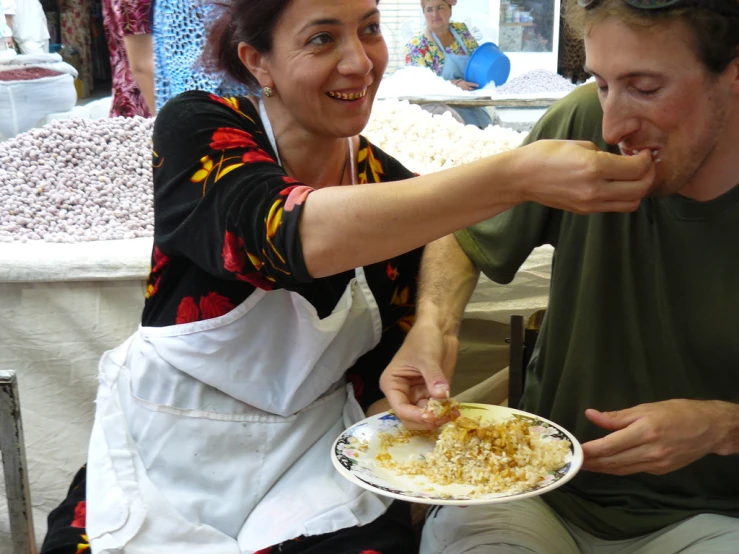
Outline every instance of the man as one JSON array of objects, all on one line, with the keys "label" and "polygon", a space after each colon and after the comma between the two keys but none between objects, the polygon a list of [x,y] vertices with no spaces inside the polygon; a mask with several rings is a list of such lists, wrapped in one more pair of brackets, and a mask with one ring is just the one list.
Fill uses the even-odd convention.
[{"label": "man", "polygon": [[14,48],[12,31],[13,21],[15,14],[15,0],[0,0],[0,50],[12,49]]},{"label": "man", "polygon": [[628,155],[648,148],[659,162],[654,191],[633,214],[579,215],[528,203],[430,246],[424,262],[416,326],[383,376],[382,387],[395,411],[412,427],[433,427],[415,404],[426,397],[444,397],[456,354],[456,333],[463,309],[476,282],[477,267],[499,283],[508,283],[534,247],[547,243],[555,246],[549,308],[527,372],[522,408],[553,420],[572,431],[583,445],[584,468],[570,483],[542,497],[505,504],[466,508],[444,507],[430,511],[424,532],[422,553],[636,553],[739,553],[739,210],[739,1],[729,0],[569,0],[569,16],[584,32],[587,68],[597,83],[581,87],[546,113],[528,139],[567,138],[593,141],[602,148]]},{"label": "man", "polygon": [[[6,22],[11,32],[13,38],[18,45],[21,54],[30,55],[49,53],[49,35],[46,17],[39,0],[0,0],[0,13],[4,8]],[[10,44],[12,48],[12,38]]]}]

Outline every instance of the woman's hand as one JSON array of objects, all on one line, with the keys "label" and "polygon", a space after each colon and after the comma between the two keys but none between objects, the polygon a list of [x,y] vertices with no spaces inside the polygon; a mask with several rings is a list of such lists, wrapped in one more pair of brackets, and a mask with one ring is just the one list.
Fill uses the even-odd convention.
[{"label": "woman's hand", "polygon": [[462,79],[458,79],[451,82],[463,90],[468,91],[476,90],[480,86],[475,83],[466,81]]},{"label": "woman's hand", "polygon": [[522,184],[523,197],[525,201],[533,201],[546,206],[582,214],[600,212],[629,212],[637,209],[643,197],[651,190],[656,173],[651,151],[645,150],[634,156],[623,156],[600,151],[595,144],[583,141],[540,140],[516,150],[517,162],[523,175]]}]

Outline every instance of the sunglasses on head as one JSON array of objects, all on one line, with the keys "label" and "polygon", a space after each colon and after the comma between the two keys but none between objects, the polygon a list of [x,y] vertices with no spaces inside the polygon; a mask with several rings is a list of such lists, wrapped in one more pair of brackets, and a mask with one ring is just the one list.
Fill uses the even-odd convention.
[{"label": "sunglasses on head", "polygon": [[[633,7],[640,9],[655,9],[664,8],[678,3],[682,0],[622,0]],[[593,8],[603,0],[578,0],[578,4],[582,7],[587,8]]]},{"label": "sunglasses on head", "polygon": [[[735,14],[739,11],[739,3],[734,0],[638,0],[622,0],[627,4],[638,9],[661,9],[675,6],[679,4],[685,6],[689,5],[702,6],[719,12]],[[602,0],[578,0],[579,6],[587,9],[592,8],[600,4]]]}]

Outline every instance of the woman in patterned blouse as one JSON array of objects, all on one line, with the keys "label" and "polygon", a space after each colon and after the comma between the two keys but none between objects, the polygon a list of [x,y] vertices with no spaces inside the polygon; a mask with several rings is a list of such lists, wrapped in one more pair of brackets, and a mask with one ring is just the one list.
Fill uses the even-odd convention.
[{"label": "woman in patterned blouse", "polygon": [[[410,40],[405,47],[405,64],[409,65],[428,68],[438,75],[466,91],[478,89],[478,84],[464,80],[465,69],[470,56],[479,46],[464,23],[450,22],[454,0],[421,0],[421,5],[427,25],[425,29]],[[457,113],[465,123],[484,128],[492,123],[489,113],[483,108],[445,108]]]},{"label": "woman in patterned blouse", "polygon": [[407,554],[415,551],[406,508],[349,483],[334,470],[329,458],[331,444],[344,428],[389,406],[379,390],[379,378],[414,321],[416,283],[424,244],[529,199],[580,211],[633,208],[649,183],[617,181],[648,170],[643,158],[610,156],[574,143],[546,142],[420,178],[361,136],[388,59],[376,0],[231,0],[211,31],[208,43],[215,65],[262,96],[221,97],[202,91],[185,92],[166,104],[157,117],[153,134],[154,244],[141,327],[123,344],[101,358],[96,414],[85,468],[79,471],[64,503],[51,514],[42,554],[145,554],[249,554],[258,553]]}]

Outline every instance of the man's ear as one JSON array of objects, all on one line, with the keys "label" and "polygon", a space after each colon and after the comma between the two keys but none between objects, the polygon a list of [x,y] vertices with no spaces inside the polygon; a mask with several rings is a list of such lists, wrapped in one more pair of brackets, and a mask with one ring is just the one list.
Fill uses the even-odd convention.
[{"label": "man's ear", "polygon": [[244,42],[240,42],[237,50],[239,58],[244,65],[257,80],[262,87],[274,87],[274,82],[266,65],[266,56],[260,53],[254,48]]}]

